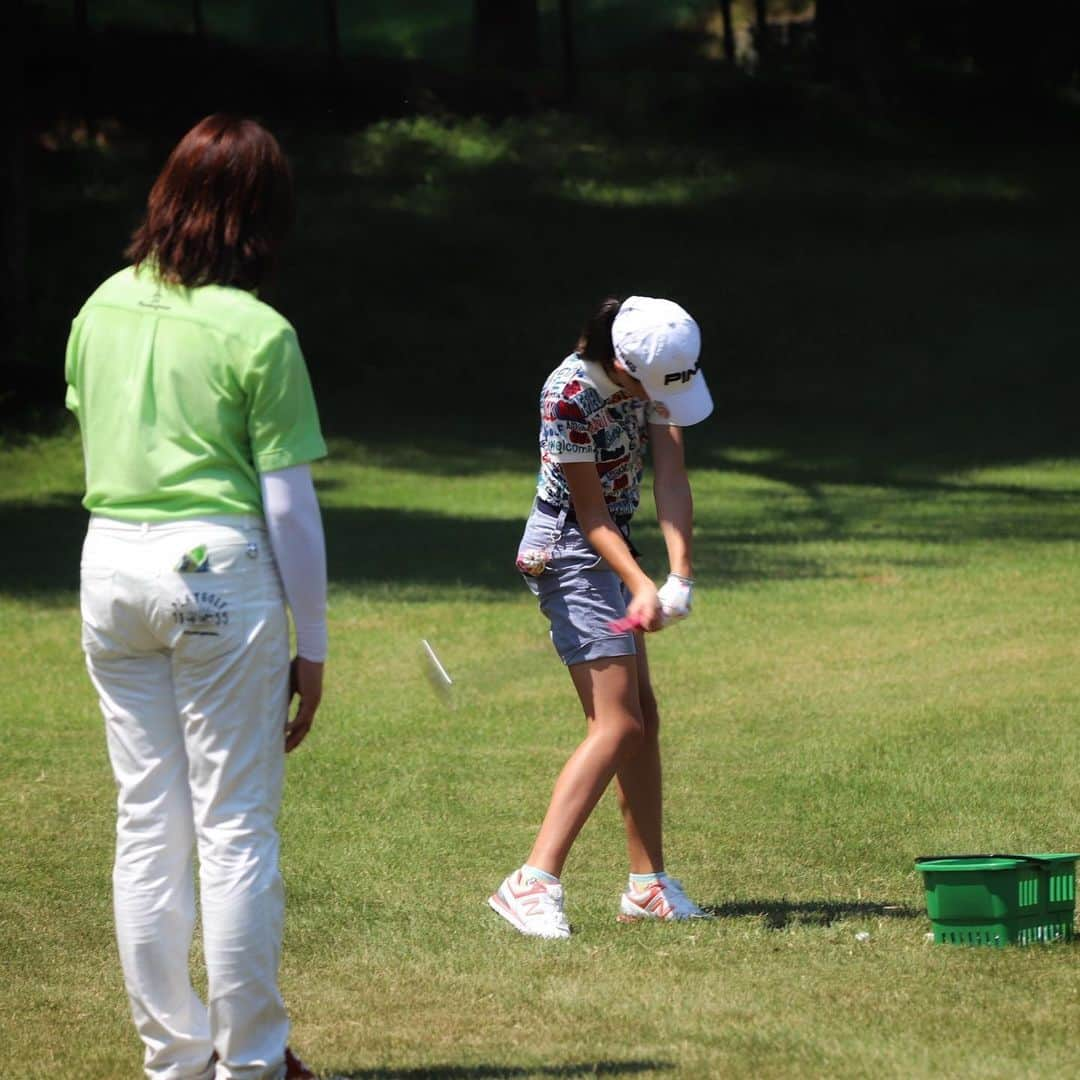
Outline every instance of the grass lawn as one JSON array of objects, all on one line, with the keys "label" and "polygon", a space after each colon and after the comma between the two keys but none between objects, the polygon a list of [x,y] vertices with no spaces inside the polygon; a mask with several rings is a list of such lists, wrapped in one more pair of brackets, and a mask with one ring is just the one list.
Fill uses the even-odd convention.
[{"label": "grass lawn", "polygon": [[[689,439],[698,515],[698,598],[693,619],[649,640],[664,715],[668,865],[717,917],[694,925],[620,925],[614,920],[626,865],[613,797],[607,795],[574,850],[565,875],[572,940],[545,944],[517,937],[483,904],[488,893],[527,852],[557,770],[582,730],[571,688],[511,560],[536,469],[531,429],[497,447],[465,441],[335,440],[331,460],[317,468],[331,555],[333,648],[325,702],[310,740],[290,759],[281,834],[289,902],[282,981],[294,1021],[293,1043],[323,1074],[350,1077],[1003,1077],[1066,1075],[1076,1068],[1080,1009],[1077,943],[999,950],[930,946],[916,855],[975,850],[1077,850],[1080,742],[1078,659],[1080,459],[997,452],[984,463],[823,435],[801,445],[715,424]],[[23,1076],[88,1079],[137,1076],[140,1054],[124,998],[110,922],[112,791],[99,715],[79,657],[76,579],[82,516],[78,438],[63,433],[0,448],[0,611],[5,629],[0,681],[0,810],[9,825],[0,853],[0,1043]],[[432,639],[458,682],[453,709],[439,707],[420,674],[419,638]],[[638,534],[649,566],[660,573],[660,539],[646,512]]]},{"label": "grass lawn", "polygon": [[[883,138],[862,152],[805,139],[764,153],[743,142],[718,102],[707,137],[683,138],[678,107],[654,136],[580,118],[537,116],[501,124],[416,117],[336,138],[285,129],[300,192],[299,223],[274,300],[298,326],[334,446],[317,473],[330,549],[333,651],[325,703],[311,739],[290,761],[281,829],[289,900],[283,978],[297,1048],[325,1075],[352,1077],[1031,1077],[1075,1071],[1080,1014],[1077,944],[996,951],[931,946],[915,856],[971,850],[1078,850],[1080,454],[1076,450],[1075,193],[1080,161],[1072,149],[1030,151]],[[567,350],[586,307],[608,291],[675,296],[700,318],[718,417],[689,437],[697,510],[697,600],[693,619],[649,641],[664,717],[669,866],[718,918],[700,925],[622,926],[614,918],[626,868],[614,800],[607,797],[576,846],[566,872],[570,942],[520,940],[485,907],[484,898],[527,852],[558,769],[582,732],[574,695],[512,561],[535,474],[535,398],[541,378]],[[0,808],[9,824],[0,852],[0,1045],[26,1076],[84,1080],[137,1076],[139,1059],[112,940],[110,893],[112,791],[100,720],[78,649],[77,560],[83,528],[79,440],[45,420],[42,435],[0,440],[0,612],[5,630],[0,668]],[[58,385],[67,319],[112,269],[167,147],[127,137],[105,148],[33,153],[33,299],[25,360]],[[420,675],[419,638],[432,639],[457,681],[453,709],[440,708]],[[661,543],[647,512],[635,534],[651,568],[661,573]]]}]

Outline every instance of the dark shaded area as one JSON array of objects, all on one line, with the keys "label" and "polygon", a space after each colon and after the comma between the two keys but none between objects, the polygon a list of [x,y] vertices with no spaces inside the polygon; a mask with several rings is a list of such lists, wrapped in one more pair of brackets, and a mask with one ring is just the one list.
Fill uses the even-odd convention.
[{"label": "dark shaded area", "polygon": [[[196,5],[190,27],[179,16],[43,1],[21,5],[25,23],[12,22],[9,101],[16,102],[5,165],[7,278],[0,411],[5,435],[55,425],[67,323],[94,286],[117,267],[154,175],[177,136],[207,110],[225,108],[257,114],[277,129],[294,160],[301,211],[280,279],[264,294],[298,326],[329,432],[355,436],[373,428],[403,458],[435,429],[478,444],[531,440],[539,382],[572,345],[585,311],[608,291],[677,296],[700,320],[718,416],[710,423],[727,447],[776,445],[788,462],[838,440],[851,461],[882,460],[894,482],[901,458],[960,466],[1076,451],[1074,403],[1080,396],[1080,325],[1075,306],[1075,252],[1080,245],[1080,111],[1077,103],[1080,6],[1049,0],[1035,20],[996,0],[741,5],[757,12],[750,51],[734,52],[722,4],[676,23],[663,6],[641,2],[495,5],[426,3],[403,15],[388,5]],[[132,78],[150,62],[157,78]]]},{"label": "dark shaded area", "polygon": [[721,918],[761,917],[768,929],[781,930],[793,925],[828,926],[848,918],[922,919],[926,917],[925,909],[887,902],[859,901],[852,902],[817,900],[800,901],[752,899],[704,907],[709,914]]},{"label": "dark shaded area", "polygon": [[[890,551],[889,564],[896,569],[936,566],[952,549],[973,541],[1059,542],[1080,537],[1080,489],[957,481],[945,475],[976,461],[966,439],[935,457],[900,441],[893,445],[804,428],[785,445],[782,431],[772,444],[765,429],[726,431],[718,425],[700,433],[690,445],[691,466],[769,482],[744,508],[700,506],[696,523],[696,561],[701,577],[717,585],[736,586],[777,579],[862,579],[875,546],[899,542],[939,545],[940,552],[906,561]],[[364,588],[394,583],[403,600],[417,600],[448,586],[465,585],[494,596],[525,596],[513,562],[528,506],[513,518],[472,517],[461,514],[334,505],[335,479],[320,481],[331,581],[336,585]],[[0,593],[66,603],[78,589],[78,560],[88,517],[75,494],[42,500],[0,501],[0,533],[4,538],[0,572]],[[337,461],[390,462],[432,482],[493,470],[532,473],[535,453],[523,436],[521,449],[492,445],[488,452],[427,432],[423,440],[408,441],[406,433],[391,430],[362,444],[339,441],[331,450]],[[633,532],[647,567],[662,564],[663,546],[647,492]],[[865,552],[849,561],[807,555],[807,543],[859,541]],[[764,447],[753,455],[738,449],[741,444]]]},{"label": "dark shaded area", "polygon": [[[1040,504],[1080,508],[1080,488],[1042,489],[1017,484],[989,483],[939,479],[927,472],[920,474],[916,465],[908,475],[895,475],[883,460],[853,459],[821,465],[793,455],[757,463],[735,460],[721,448],[703,451],[699,456],[700,461],[720,470],[752,476],[798,488],[816,499],[823,485],[883,486],[903,491],[966,496],[997,496]],[[961,460],[957,466],[967,465],[969,461]],[[1045,531],[1045,520],[1040,527]]]},{"label": "dark shaded area", "polygon": [[[465,166],[408,133],[388,133],[385,146],[295,141],[301,215],[282,277],[267,294],[299,327],[328,429],[350,435],[397,416],[404,446],[434,421],[466,438],[532,427],[537,388],[547,370],[570,349],[587,305],[608,290],[677,295],[702,322],[706,366],[722,426],[766,426],[788,442],[802,429],[830,422],[865,432],[870,446],[920,428],[935,438],[954,424],[973,436],[972,451],[996,456],[998,440],[1010,440],[1031,452],[1077,445],[1070,403],[1080,395],[1080,322],[1075,316],[1073,265],[1080,227],[1073,191],[1080,178],[1080,159],[1064,154],[1045,164],[950,157],[944,165],[918,151],[898,161],[830,162],[814,154],[773,156],[703,147],[671,166],[644,142],[586,149],[591,132],[537,124],[518,133],[522,148],[489,163]],[[165,146],[130,146],[107,156],[71,150],[37,155],[39,213],[31,220],[34,299],[9,415],[24,416],[60,402],[66,324],[95,284],[114,269]],[[513,160],[544,138],[556,154],[579,155],[570,174],[549,160]],[[649,192],[669,184],[686,186],[686,201],[650,205]],[[73,218],[64,209],[82,201],[91,211]],[[63,274],[56,273],[56,251],[67,251]],[[498,129],[482,129],[477,138],[498,140]],[[611,189],[615,205],[591,196]]]},{"label": "dark shaded area", "polygon": [[604,1061],[533,1067],[484,1065],[467,1066],[444,1065],[397,1068],[372,1068],[356,1070],[330,1070],[329,1074],[339,1080],[496,1080],[507,1078],[536,1076],[545,1077],[609,1076],[634,1075],[657,1071],[669,1071],[675,1067],[670,1062],[652,1061]]},{"label": "dark shaded area", "polygon": [[0,561],[0,592],[12,596],[23,596],[66,603],[79,591],[79,557],[89,517],[75,495],[64,498],[55,497],[45,504],[30,502],[0,502],[0,529],[4,530],[5,539],[3,557]]},{"label": "dark shaded area", "polygon": [[[323,510],[330,580],[341,585],[368,585],[393,581],[403,586],[444,586],[459,583],[491,589],[520,590],[522,586],[512,563],[521,531],[521,522],[453,517],[393,510],[342,509],[329,506]],[[89,518],[77,497],[71,496],[46,502],[0,502],[0,527],[5,537],[4,556],[0,563],[0,593],[16,596],[52,597],[66,600],[79,590],[79,554]]]},{"label": "dark shaded area", "polygon": [[439,586],[461,584],[489,589],[522,591],[522,584],[513,564],[524,521],[440,516],[428,513],[393,510],[344,509],[330,506],[322,511],[327,538],[328,571],[332,581],[338,584],[361,585],[391,581],[403,584]]},{"label": "dark shaded area", "polygon": [[[216,40],[201,43],[195,35],[122,26],[99,27],[85,34],[69,33],[63,28],[34,22],[27,33],[25,60],[33,126],[38,130],[85,126],[96,132],[136,131],[148,134],[182,132],[202,116],[223,109],[286,120],[305,117],[315,129],[331,131],[361,126],[381,117],[407,113],[412,80],[409,64],[368,57],[340,68],[312,49],[268,50],[240,42]],[[199,78],[186,79],[181,92],[175,83],[139,78],[139,93],[133,93],[132,81],[144,68],[146,57],[152,57],[156,70],[178,77],[199,70]]]}]

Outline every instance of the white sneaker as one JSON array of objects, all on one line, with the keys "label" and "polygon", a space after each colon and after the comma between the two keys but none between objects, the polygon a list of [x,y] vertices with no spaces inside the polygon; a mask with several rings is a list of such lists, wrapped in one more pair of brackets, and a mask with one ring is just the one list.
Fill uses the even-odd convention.
[{"label": "white sneaker", "polygon": [[640,887],[631,881],[620,902],[620,918],[625,921],[640,919],[680,920],[710,918],[709,914],[689,899],[678,880],[665,876],[657,882]]},{"label": "white sneaker", "polygon": [[520,868],[506,878],[488,901],[489,906],[523,934],[550,939],[568,938],[571,932],[563,910],[563,890],[561,884],[544,882],[534,878],[524,878]]}]

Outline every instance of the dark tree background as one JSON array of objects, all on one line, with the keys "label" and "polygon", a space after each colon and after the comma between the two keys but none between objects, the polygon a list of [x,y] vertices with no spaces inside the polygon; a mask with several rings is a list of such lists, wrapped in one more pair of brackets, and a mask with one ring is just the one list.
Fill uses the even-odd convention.
[{"label": "dark tree background", "polygon": [[[672,273],[655,287],[677,287],[681,252],[693,244],[722,296],[741,294],[724,333],[748,338],[730,360],[730,402],[750,406],[788,385],[788,369],[752,356],[755,337],[782,331],[772,295],[777,274],[811,248],[823,253],[811,280],[835,275],[831,293],[841,305],[864,280],[828,254],[838,237],[852,249],[888,226],[887,185],[904,186],[925,161],[949,160],[939,190],[1003,191],[949,207],[940,236],[969,213],[975,237],[1004,235],[1040,205],[1062,238],[1073,234],[1066,188],[1080,132],[1080,4],[1066,0],[1027,5],[999,0],[705,0],[673,6],[640,0],[418,0],[414,3],[280,0],[206,0],[137,6],[102,0],[26,0],[3,7],[3,366],[0,407],[7,423],[37,422],[58,400],[57,354],[71,310],[116,259],[162,153],[200,116],[220,108],[256,115],[284,134],[307,190],[324,185],[296,244],[307,267],[288,283],[298,308],[322,316],[309,341],[363,304],[351,295],[328,307],[319,269],[332,264],[342,280],[413,250],[409,272],[383,289],[374,335],[417,384],[438,381],[433,354],[402,342],[418,304],[437,313],[448,282],[485,300],[494,285],[508,325],[513,317],[513,283],[541,309],[576,310],[603,273],[614,283],[628,275],[627,252]],[[473,123],[520,141],[497,161],[436,143]],[[800,385],[842,383],[818,358],[823,350],[809,336],[785,350]],[[715,162],[729,160],[736,180],[756,168],[765,182],[747,183],[724,203],[714,193]],[[1055,155],[1040,175],[1013,181],[993,175],[1001,161],[1038,162]],[[364,365],[341,360],[319,377],[345,387]],[[383,193],[356,163],[376,145]],[[481,302],[450,307],[447,318],[483,321]],[[525,216],[502,225],[500,206],[531,198]],[[923,229],[937,206],[911,198],[906,205]],[[343,248],[344,228],[360,221],[366,230],[362,247]],[[891,373],[912,388],[923,370],[907,359]],[[816,192],[814,210],[799,208],[800,169]],[[964,307],[965,278],[953,274],[955,292],[941,310]],[[912,162],[882,181],[879,164],[905,155]],[[659,176],[666,162],[684,163],[690,179]],[[757,188],[792,194],[754,202]],[[1054,232],[1031,218],[1032,237]],[[410,120],[442,126],[438,137]],[[858,357],[844,375],[855,385]],[[866,388],[851,393],[865,407]]]},{"label": "dark tree background", "polygon": [[473,0],[475,56],[477,64],[482,68],[517,70],[532,70],[539,62],[539,10],[537,0]]}]

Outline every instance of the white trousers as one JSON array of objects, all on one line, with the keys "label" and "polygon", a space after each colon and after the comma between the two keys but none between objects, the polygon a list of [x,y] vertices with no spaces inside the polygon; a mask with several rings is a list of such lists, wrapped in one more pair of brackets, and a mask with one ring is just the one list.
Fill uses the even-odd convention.
[{"label": "white trousers", "polygon": [[[81,574],[83,642],[89,673],[99,695],[118,794],[117,842],[114,869],[114,907],[119,951],[134,1020],[145,1047],[145,1074],[158,1080],[282,1077],[288,1022],[277,984],[284,906],[275,821],[281,799],[288,697],[289,630],[279,579],[261,520],[241,517],[140,525],[93,517],[84,544]],[[193,849],[197,850],[208,1001],[205,1005],[192,987],[188,964],[195,917]]]}]

